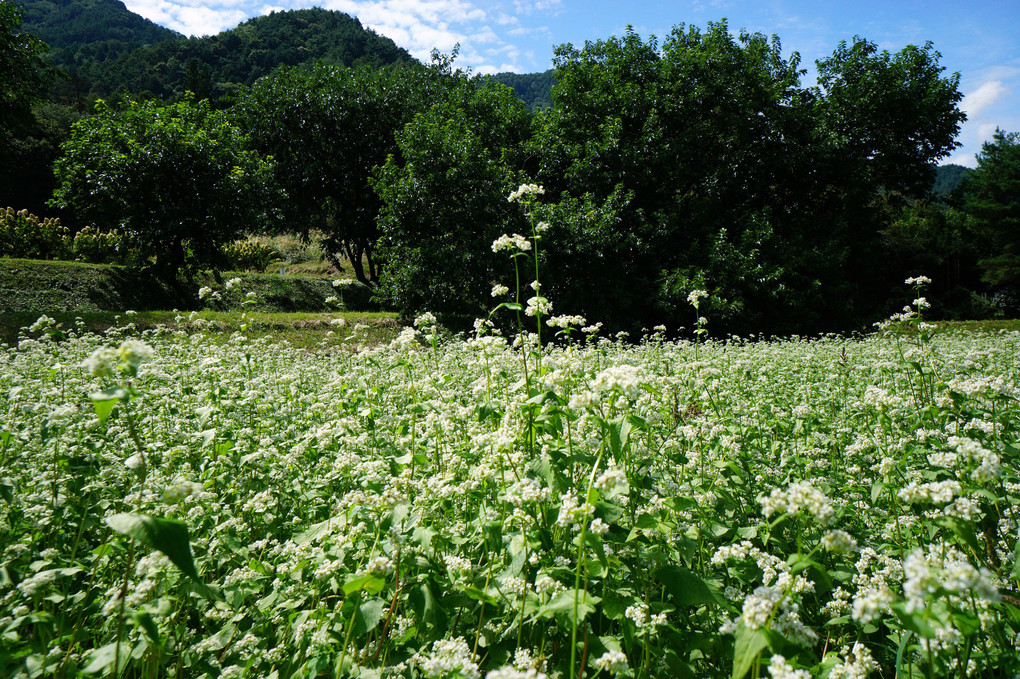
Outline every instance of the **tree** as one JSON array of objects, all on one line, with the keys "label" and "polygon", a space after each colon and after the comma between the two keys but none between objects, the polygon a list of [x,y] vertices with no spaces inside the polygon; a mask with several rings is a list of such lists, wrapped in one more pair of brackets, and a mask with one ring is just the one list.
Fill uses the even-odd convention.
[{"label": "tree", "polygon": [[980,240],[980,248],[983,258],[978,262],[983,271],[983,280],[993,286],[1020,286],[1020,133],[997,129],[992,140],[983,144],[981,152],[977,156],[977,167],[967,175],[959,188],[963,197],[963,209],[968,216],[970,229]]},{"label": "tree", "polygon": [[[21,30],[22,10],[10,0],[0,0],[0,146],[2,155],[6,156],[9,139],[17,128],[31,120],[31,105],[43,96],[52,78],[52,69],[41,56],[48,50],[46,44],[32,35]],[[7,157],[0,157],[0,161],[6,161]]]},{"label": "tree", "polygon": [[219,263],[220,247],[247,231],[257,231],[274,220],[274,210],[281,197],[274,184],[272,163],[248,148],[246,135],[222,113],[211,110],[207,101],[184,101],[168,106],[131,102],[116,110],[98,101],[95,116],[76,122],[54,169],[60,185],[55,193],[55,204],[71,209],[78,219],[105,228],[118,228],[134,237],[155,256],[158,267],[173,275],[187,262],[196,265]]},{"label": "tree", "polygon": [[369,182],[374,168],[384,163],[389,155],[398,153],[395,135],[419,113],[424,112],[439,93],[435,77],[423,68],[408,66],[380,69],[365,67],[351,68],[321,65],[308,72],[296,68],[284,69],[260,81],[241,96],[233,111],[240,125],[250,132],[254,146],[277,161],[277,179],[287,192],[288,229],[306,232],[311,228],[319,229],[326,235],[322,244],[338,269],[346,259],[351,265],[357,278],[367,284],[377,282],[380,271],[374,249],[378,234],[376,220],[380,203]]},{"label": "tree", "polygon": [[408,314],[426,311],[473,317],[485,314],[493,282],[507,283],[507,257],[493,253],[491,243],[505,232],[525,232],[520,212],[505,199],[514,187],[531,127],[530,113],[510,88],[461,74],[447,74],[449,90],[427,112],[415,118],[397,137],[399,149],[377,172],[374,186],[382,202],[378,221],[381,229],[380,246],[386,262],[386,274],[380,281],[379,297]]},{"label": "tree", "polygon": [[942,75],[945,70],[938,62],[940,55],[929,41],[922,47],[911,45],[894,54],[879,50],[873,43],[856,36],[851,45],[841,41],[832,56],[817,62],[821,127],[831,144],[841,151],[848,172],[885,190],[920,197],[930,190],[936,175],[934,162],[959,146],[956,137],[966,116],[958,107],[963,94],[958,90],[960,74]]},{"label": "tree", "polygon": [[[586,313],[617,327],[690,324],[686,295],[695,287],[711,291],[711,314],[716,330],[789,332],[851,326],[875,313],[876,292],[898,274],[882,257],[879,229],[886,214],[883,198],[891,193],[911,194],[931,186],[931,165],[953,148],[960,120],[958,76],[943,77],[931,45],[890,55],[859,39],[820,63],[820,87],[802,87],[798,54],[784,58],[778,38],[746,33],[734,36],[723,21],[706,29],[677,27],[661,46],[630,31],[623,37],[557,49],[553,108],[543,112],[533,149],[539,161],[538,179],[551,195],[613,215],[609,220],[562,220],[581,229],[558,238],[549,248],[550,270],[565,273],[556,294],[588,299]],[[568,255],[586,250],[575,246],[597,224],[615,224],[616,243],[592,282],[578,274],[586,258]]]}]

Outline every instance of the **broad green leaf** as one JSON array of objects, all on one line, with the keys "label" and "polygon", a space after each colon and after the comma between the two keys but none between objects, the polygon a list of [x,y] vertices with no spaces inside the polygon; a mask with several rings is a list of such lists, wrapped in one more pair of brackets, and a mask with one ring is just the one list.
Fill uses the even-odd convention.
[{"label": "broad green leaf", "polygon": [[386,610],[386,602],[378,598],[373,598],[362,603],[358,609],[353,632],[355,636],[361,636],[369,632],[374,629],[382,619]]},{"label": "broad green leaf", "polygon": [[347,580],[343,586],[343,591],[345,595],[349,595],[355,592],[361,591],[365,591],[371,594],[378,594],[385,586],[386,581],[382,578],[371,574],[367,574]]},{"label": "broad green leaf", "polygon": [[682,606],[694,606],[717,603],[716,597],[704,580],[690,570],[679,566],[667,565],[659,569],[656,573],[657,579],[664,584],[675,601]]},{"label": "broad green leaf", "polygon": [[[89,659],[89,664],[82,670],[88,674],[98,674],[107,670],[107,668],[112,668],[117,657],[117,643],[113,642],[94,650]],[[119,660],[116,665],[121,668],[125,667],[130,657],[131,651],[131,644],[125,641],[120,645]]]},{"label": "broad green leaf", "polygon": [[190,577],[198,587],[199,592],[208,598],[214,598],[211,592],[201,580],[195,567],[191,549],[188,528],[183,522],[137,514],[121,513],[106,518],[106,523],[113,529],[165,554],[176,567]]},{"label": "broad green leaf", "polygon": [[105,423],[106,420],[112,412],[114,408],[126,395],[125,389],[120,388],[111,388],[90,394],[90,400],[92,401],[97,417],[101,423]]},{"label": "broad green leaf", "polygon": [[742,679],[750,670],[762,651],[768,646],[767,636],[760,630],[750,630],[741,621],[738,625],[734,647],[734,664],[731,679]]},{"label": "broad green leaf", "polygon": [[593,596],[582,590],[568,589],[556,593],[550,601],[539,609],[536,617],[554,617],[568,624],[574,620],[575,601],[576,596],[577,623],[579,623],[595,610],[595,605],[601,601],[600,597]]},{"label": "broad green leaf", "polygon": [[1010,579],[1015,580],[1020,580],[1020,541],[1018,541],[1014,549],[1014,564],[1010,575]]}]

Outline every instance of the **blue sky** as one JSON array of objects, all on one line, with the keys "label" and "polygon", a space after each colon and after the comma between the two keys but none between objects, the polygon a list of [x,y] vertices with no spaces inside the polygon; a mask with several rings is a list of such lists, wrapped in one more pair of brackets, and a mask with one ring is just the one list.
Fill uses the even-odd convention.
[{"label": "blue sky", "polygon": [[462,46],[457,65],[482,73],[543,71],[550,67],[554,46],[568,42],[576,44],[622,34],[630,24],[640,35],[663,37],[681,23],[703,27],[709,22],[727,18],[730,29],[779,35],[785,53],[800,52],[807,82],[813,82],[814,60],[830,55],[839,42],[859,35],[893,52],[909,44],[933,42],[947,71],[961,73],[962,106],[969,116],[958,139],[964,145],[945,161],[972,166],[983,141],[990,139],[997,126],[1009,131],[1020,131],[1020,0],[994,0],[963,2],[956,0],[901,1],[753,0],[614,1],[604,0],[216,0],[124,0],[129,9],[156,22],[189,35],[209,35],[233,27],[248,18],[278,10],[318,6],[344,11],[425,61],[434,47],[448,53],[458,42]]}]

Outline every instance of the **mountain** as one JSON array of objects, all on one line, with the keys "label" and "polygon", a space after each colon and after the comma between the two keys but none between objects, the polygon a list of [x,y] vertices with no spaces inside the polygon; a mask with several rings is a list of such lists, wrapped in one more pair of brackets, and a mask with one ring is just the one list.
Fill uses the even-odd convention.
[{"label": "mountain", "polygon": [[933,189],[934,193],[941,196],[946,197],[952,193],[971,170],[967,167],[955,164],[948,164],[937,167],[935,183]]},{"label": "mountain", "polygon": [[524,101],[532,110],[536,110],[552,106],[551,89],[556,84],[556,80],[553,68],[541,73],[521,74],[506,72],[489,76],[490,80],[506,85],[512,88],[520,99]]},{"label": "mountain", "polygon": [[50,60],[68,75],[63,98],[80,100],[126,92],[133,95],[175,98],[190,90],[200,97],[220,98],[228,95],[240,85],[248,85],[282,65],[299,66],[321,62],[347,66],[359,64],[381,65],[412,60],[412,56],[389,39],[374,33],[348,14],[320,9],[284,11],[250,19],[235,28],[210,37],[188,38],[163,28],[128,11],[119,0],[24,0],[25,14],[24,27],[51,45]]},{"label": "mountain", "polygon": [[181,34],[161,26],[132,12],[120,0],[18,0],[18,4],[24,9],[22,28],[43,40],[55,51],[78,45],[114,41],[134,48],[166,40],[183,39]]}]

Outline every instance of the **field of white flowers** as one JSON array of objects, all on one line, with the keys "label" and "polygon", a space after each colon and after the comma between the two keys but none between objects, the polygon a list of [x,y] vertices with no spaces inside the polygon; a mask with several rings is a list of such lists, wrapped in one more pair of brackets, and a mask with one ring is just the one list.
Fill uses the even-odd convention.
[{"label": "field of white flowers", "polygon": [[139,333],[129,325],[98,335],[56,332],[44,321],[0,357],[0,675],[7,677],[571,677],[1010,677],[1020,672],[1020,567],[1017,562],[1020,432],[1020,333],[916,334],[758,342],[668,342],[654,334],[633,345],[590,336],[558,348],[488,336],[441,341],[428,317],[388,345],[354,350],[341,340],[312,353],[235,335],[229,341],[164,329]]}]

